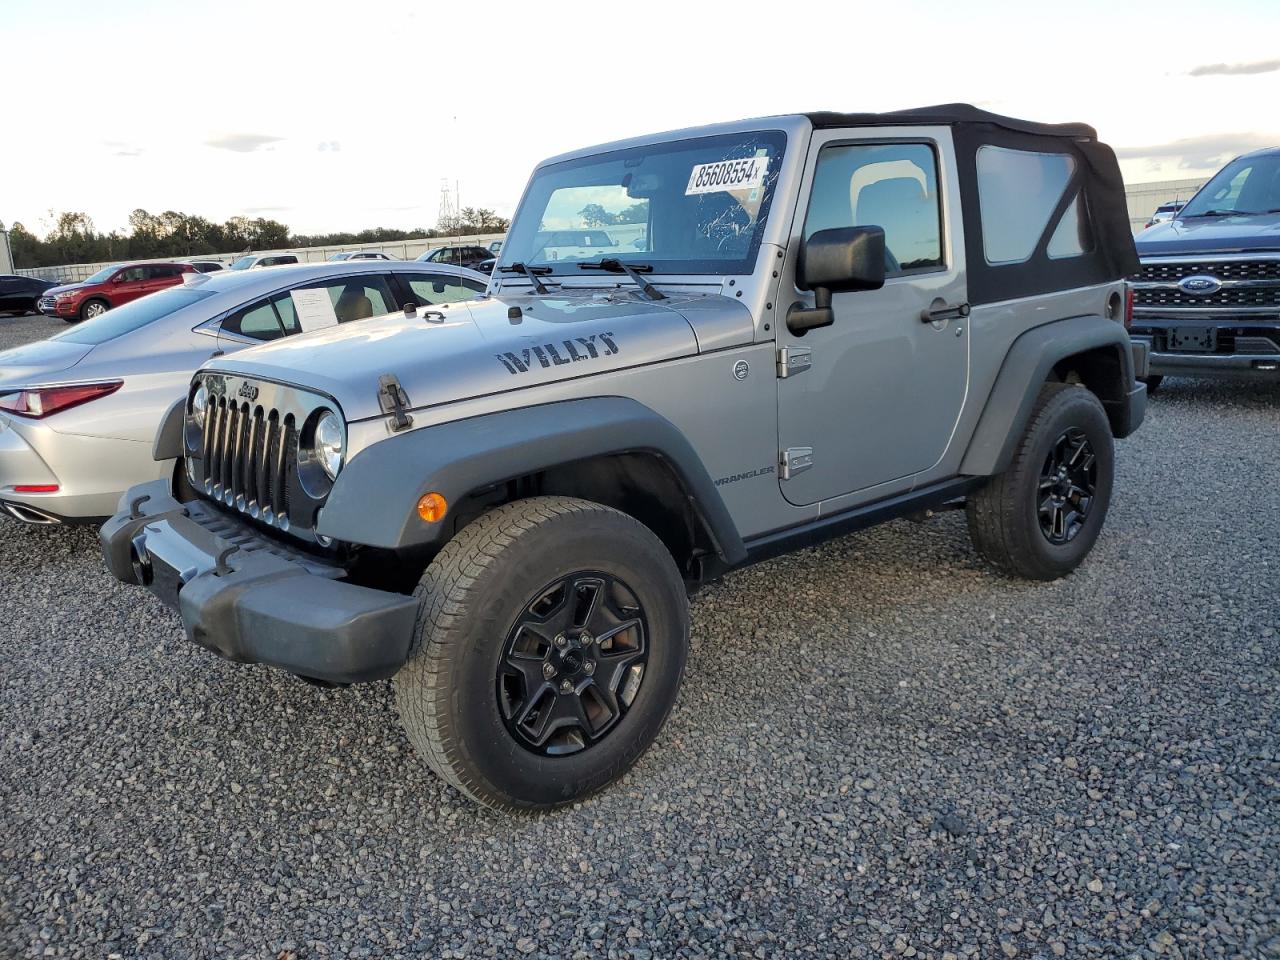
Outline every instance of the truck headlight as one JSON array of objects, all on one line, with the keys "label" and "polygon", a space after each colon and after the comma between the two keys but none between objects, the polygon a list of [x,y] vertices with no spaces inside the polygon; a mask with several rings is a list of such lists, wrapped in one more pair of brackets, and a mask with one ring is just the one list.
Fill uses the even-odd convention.
[{"label": "truck headlight", "polygon": [[197,427],[202,430],[205,426],[209,397],[208,387],[202,383],[196,391],[191,402],[191,417]]},{"label": "truck headlight", "polygon": [[316,458],[331,481],[335,480],[343,465],[344,451],[344,433],[341,424],[336,415],[326,411],[316,423],[314,438],[314,449]]}]

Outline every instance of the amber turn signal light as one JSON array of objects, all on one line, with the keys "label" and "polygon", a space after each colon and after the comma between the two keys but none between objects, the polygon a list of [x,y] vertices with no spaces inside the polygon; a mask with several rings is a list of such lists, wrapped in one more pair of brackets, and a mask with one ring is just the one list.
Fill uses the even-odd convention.
[{"label": "amber turn signal light", "polygon": [[429,523],[434,523],[443,519],[447,511],[447,502],[444,496],[434,491],[421,497],[417,504],[417,512],[422,520]]}]

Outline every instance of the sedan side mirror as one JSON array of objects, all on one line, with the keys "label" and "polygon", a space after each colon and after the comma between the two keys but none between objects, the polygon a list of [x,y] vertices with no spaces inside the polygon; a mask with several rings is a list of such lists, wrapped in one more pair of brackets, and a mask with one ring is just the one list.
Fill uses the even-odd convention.
[{"label": "sedan side mirror", "polygon": [[885,237],[883,228],[876,226],[857,226],[820,230],[801,245],[797,267],[797,284],[800,288],[814,290],[815,304],[813,308],[793,306],[787,316],[788,330],[799,336],[810,329],[828,326],[835,322],[830,300],[833,292],[881,289],[885,280]]}]

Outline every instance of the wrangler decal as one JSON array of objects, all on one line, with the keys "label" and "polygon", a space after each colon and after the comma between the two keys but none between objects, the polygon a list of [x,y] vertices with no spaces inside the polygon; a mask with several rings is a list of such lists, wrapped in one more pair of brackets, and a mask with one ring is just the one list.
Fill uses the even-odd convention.
[{"label": "wrangler decal", "polygon": [[611,356],[620,352],[611,331],[554,342],[549,342],[522,349],[519,353],[508,351],[495,355],[511,375],[515,375],[529,372],[535,359],[542,368],[571,364],[576,362],[597,359],[602,356]]}]

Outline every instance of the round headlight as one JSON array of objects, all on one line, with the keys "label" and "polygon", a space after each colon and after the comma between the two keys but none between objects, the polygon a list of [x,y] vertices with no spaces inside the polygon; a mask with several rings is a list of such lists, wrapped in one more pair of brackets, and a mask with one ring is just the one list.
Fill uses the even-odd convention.
[{"label": "round headlight", "polygon": [[201,384],[193,396],[191,404],[191,415],[194,422],[200,429],[204,429],[209,399],[209,392],[206,384]]},{"label": "round headlight", "polygon": [[331,480],[335,480],[342,467],[344,452],[344,442],[342,426],[337,417],[332,412],[326,412],[320,418],[315,427],[315,454],[325,472]]}]

